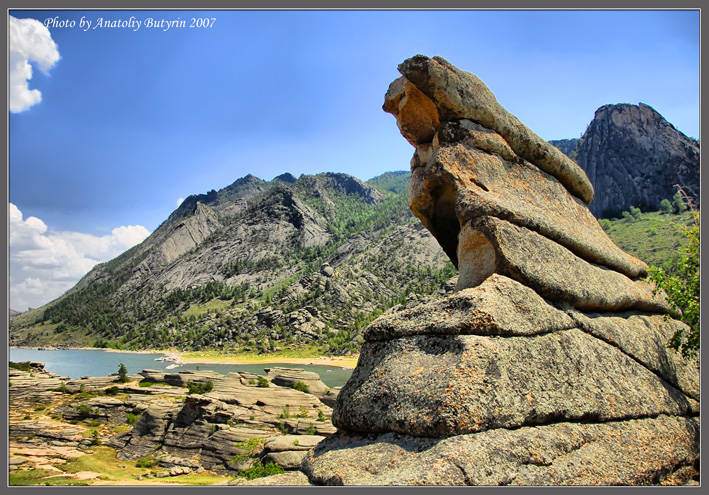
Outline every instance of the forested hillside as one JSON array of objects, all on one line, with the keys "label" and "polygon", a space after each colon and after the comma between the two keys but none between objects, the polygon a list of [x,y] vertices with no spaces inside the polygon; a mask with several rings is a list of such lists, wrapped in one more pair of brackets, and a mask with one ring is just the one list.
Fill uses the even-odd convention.
[{"label": "forested hillside", "polygon": [[329,173],[296,178],[287,173],[268,183],[250,175],[219,191],[189,197],[144,243],[91,271],[72,290],[54,302],[12,319],[9,337],[12,345],[82,345],[131,349],[162,348],[198,349],[209,348],[265,352],[301,346],[315,347],[324,354],[357,351],[362,328],[388,308],[408,298],[419,298],[452,287],[449,280],[456,272],[430,234],[413,217],[408,208],[408,172],[387,173],[364,184],[350,176]]}]

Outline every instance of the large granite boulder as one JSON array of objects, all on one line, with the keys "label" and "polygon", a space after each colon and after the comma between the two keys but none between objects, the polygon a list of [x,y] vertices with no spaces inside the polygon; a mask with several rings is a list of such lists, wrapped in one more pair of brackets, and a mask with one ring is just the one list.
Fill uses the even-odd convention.
[{"label": "large granite boulder", "polygon": [[339,429],[307,454],[300,467],[312,484],[513,485],[595,485],[683,483],[697,474],[699,451],[699,366],[666,346],[682,322],[667,318],[668,303],[642,280],[647,266],[618,248],[605,234],[587,206],[594,193],[583,171],[506,111],[479,79],[438,57],[415,56],[398,66],[403,77],[394,81],[387,92],[384,110],[394,114],[404,137],[415,147],[410,190],[412,211],[432,233],[459,270],[457,293],[419,306],[394,308],[367,327],[358,365],[336,399],[332,423]]}]

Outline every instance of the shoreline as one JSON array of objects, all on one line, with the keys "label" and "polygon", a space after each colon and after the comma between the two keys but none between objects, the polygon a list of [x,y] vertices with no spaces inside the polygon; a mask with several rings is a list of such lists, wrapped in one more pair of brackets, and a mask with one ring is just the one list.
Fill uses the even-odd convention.
[{"label": "shoreline", "polygon": [[[178,359],[181,364],[215,364],[238,365],[269,364],[310,365],[330,366],[348,369],[354,369],[358,363],[359,354],[348,356],[330,356],[294,357],[263,355],[237,355],[225,354],[220,356],[213,353],[207,356],[201,354],[197,351],[157,350],[122,350],[103,348],[76,347],[76,348],[48,348],[44,350],[89,350],[122,353],[164,355],[175,359],[165,359],[171,361]],[[20,349],[39,349],[36,347],[14,347]]]}]

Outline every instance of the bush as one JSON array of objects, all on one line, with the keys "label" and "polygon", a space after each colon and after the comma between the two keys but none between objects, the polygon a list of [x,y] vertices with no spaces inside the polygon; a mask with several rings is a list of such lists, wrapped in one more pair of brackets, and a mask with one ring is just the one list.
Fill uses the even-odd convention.
[{"label": "bush", "polygon": [[195,394],[202,394],[207,393],[213,390],[213,381],[208,381],[204,383],[200,383],[196,384],[190,380],[187,384],[188,391],[188,395]]},{"label": "bush", "polygon": [[309,393],[309,385],[301,381],[298,381],[294,383],[292,388],[299,391],[307,393],[308,391]]},{"label": "bush", "polygon": [[129,425],[133,425],[137,422],[138,418],[138,416],[134,414],[130,413],[128,413],[126,417],[126,423]]},{"label": "bush", "polygon": [[599,222],[600,225],[604,231],[608,231],[611,227],[611,224],[610,220],[606,219],[600,219]]},{"label": "bush", "polygon": [[117,386],[113,386],[108,388],[104,390],[105,395],[113,396],[117,394],[119,390]]},{"label": "bush", "polygon": [[75,406],[74,407],[74,408],[80,415],[85,416],[92,416],[96,414],[96,413],[92,408],[85,404],[79,404]]},{"label": "bush", "polygon": [[141,468],[149,468],[153,467],[157,465],[159,461],[155,459],[151,456],[147,456],[147,457],[140,458],[136,460],[136,467]]},{"label": "bush", "polygon": [[673,209],[672,205],[668,199],[664,199],[661,201],[660,210],[663,213],[668,214],[672,213]]},{"label": "bush", "polygon": [[270,385],[269,381],[263,377],[259,376],[257,379],[257,387],[266,388],[268,388]]},{"label": "bush", "polygon": [[260,460],[256,460],[251,467],[245,470],[241,470],[238,472],[238,476],[251,480],[258,478],[281,474],[285,472],[283,468],[277,464],[270,462],[264,466]]},{"label": "bush", "polygon": [[674,275],[670,275],[661,267],[650,267],[648,279],[655,283],[654,293],[664,290],[673,315],[689,326],[689,331],[678,330],[671,339],[668,346],[679,351],[686,357],[697,358],[700,347],[700,213],[693,210],[693,224],[682,233],[688,240],[687,246],[681,249],[676,263]]}]

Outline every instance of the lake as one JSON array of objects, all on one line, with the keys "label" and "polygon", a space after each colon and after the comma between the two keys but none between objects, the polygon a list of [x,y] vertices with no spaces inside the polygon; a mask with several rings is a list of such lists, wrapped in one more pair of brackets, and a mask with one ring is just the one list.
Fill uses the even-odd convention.
[{"label": "lake", "polygon": [[344,385],[352,373],[352,369],[343,369],[333,366],[272,363],[238,365],[228,364],[184,364],[168,371],[166,367],[175,363],[164,361],[155,361],[166,354],[154,353],[150,354],[106,351],[98,349],[78,350],[45,350],[18,348],[9,348],[9,360],[14,362],[31,361],[44,363],[46,370],[57,375],[77,379],[83,376],[101,377],[116,373],[121,362],[126,366],[128,374],[136,374],[145,369],[164,371],[170,373],[198,369],[204,371],[209,370],[222,374],[240,371],[250,372],[266,376],[264,368],[282,367],[295,368],[318,373],[325,384],[332,388]]}]

